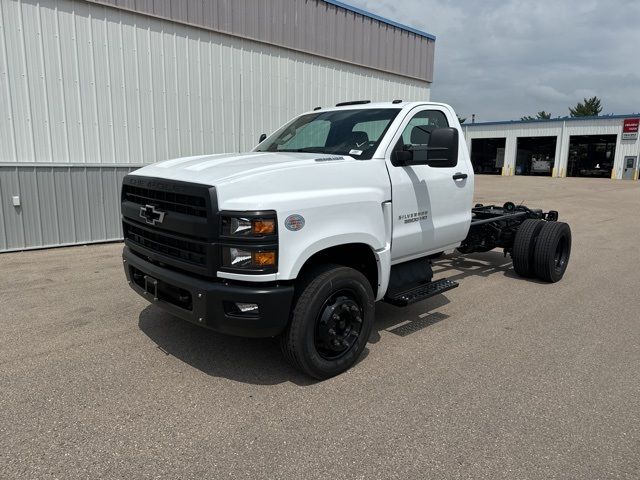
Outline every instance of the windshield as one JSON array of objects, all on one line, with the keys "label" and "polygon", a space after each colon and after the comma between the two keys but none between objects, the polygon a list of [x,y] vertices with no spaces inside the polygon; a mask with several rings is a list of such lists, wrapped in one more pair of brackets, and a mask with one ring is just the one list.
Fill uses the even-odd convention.
[{"label": "windshield", "polygon": [[255,150],[261,152],[307,152],[345,155],[349,155],[359,159],[371,159],[390,124],[401,109],[378,109],[342,110],[314,113],[301,116],[290,122],[260,144]]}]

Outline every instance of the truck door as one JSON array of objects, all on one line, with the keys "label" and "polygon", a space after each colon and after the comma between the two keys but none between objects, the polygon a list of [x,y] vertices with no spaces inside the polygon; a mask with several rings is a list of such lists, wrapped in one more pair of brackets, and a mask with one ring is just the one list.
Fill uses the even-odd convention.
[{"label": "truck door", "polygon": [[448,127],[452,122],[451,113],[433,106],[426,106],[413,109],[404,120],[386,152],[386,161],[391,181],[392,191],[393,228],[392,237],[392,262],[397,263],[458,246],[467,235],[471,214],[471,207],[473,199],[473,176],[470,165],[465,156],[466,148],[462,135],[460,135],[458,161],[455,166],[435,167],[425,165],[411,166],[404,166],[395,161],[394,151],[401,150],[405,144],[428,145],[431,131],[436,128]]}]

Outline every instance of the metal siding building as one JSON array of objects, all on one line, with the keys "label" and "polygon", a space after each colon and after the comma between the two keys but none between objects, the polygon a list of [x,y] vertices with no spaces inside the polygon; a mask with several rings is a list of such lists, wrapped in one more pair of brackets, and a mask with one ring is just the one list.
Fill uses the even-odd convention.
[{"label": "metal siding building", "polygon": [[295,115],[315,107],[352,99],[391,100],[428,100],[433,71],[434,37],[337,2],[317,0],[73,1],[0,0],[0,251],[121,239],[119,193],[122,176],[142,165],[171,158],[251,149],[262,132],[270,132]]},{"label": "metal siding building", "polygon": [[554,151],[551,171],[549,176],[556,177],[568,177],[568,167],[570,156],[570,143],[573,137],[599,137],[604,136],[615,137],[615,149],[610,178],[615,179],[625,178],[626,159],[635,158],[635,163],[630,179],[638,180],[638,175],[640,152],[640,141],[636,133],[635,138],[623,139],[623,125],[625,120],[638,119],[640,114],[593,117],[564,118],[549,120],[491,122],[462,125],[468,147],[473,158],[473,141],[481,139],[504,139],[504,165],[501,170],[501,174],[507,176],[516,174],[516,164],[518,144],[519,139],[528,138],[540,138],[545,137],[554,139],[556,145]]}]

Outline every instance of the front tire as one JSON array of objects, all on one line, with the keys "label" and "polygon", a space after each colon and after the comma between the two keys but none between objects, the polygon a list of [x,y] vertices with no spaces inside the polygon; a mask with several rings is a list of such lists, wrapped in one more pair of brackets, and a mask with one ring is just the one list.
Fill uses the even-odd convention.
[{"label": "front tire", "polygon": [[280,344],[284,355],[288,362],[304,373],[317,379],[326,379],[339,374],[350,368],[360,356],[366,345],[372,329],[374,317],[374,296],[370,283],[362,273],[351,268],[337,265],[326,265],[309,272],[302,278],[288,328],[280,337]]}]

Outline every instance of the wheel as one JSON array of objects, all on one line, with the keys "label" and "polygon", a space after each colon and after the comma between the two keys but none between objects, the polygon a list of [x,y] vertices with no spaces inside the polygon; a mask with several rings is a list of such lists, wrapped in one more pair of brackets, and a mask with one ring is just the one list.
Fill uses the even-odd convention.
[{"label": "wheel", "polygon": [[563,222],[547,221],[544,224],[539,234],[534,253],[534,267],[536,275],[540,280],[554,283],[562,279],[568,265],[571,249],[571,231],[569,225]]},{"label": "wheel", "polygon": [[525,219],[517,230],[512,251],[512,258],[514,270],[519,276],[530,278],[536,275],[534,267],[534,254],[537,238],[543,226],[544,222],[537,219]]},{"label": "wheel", "polygon": [[337,265],[327,265],[310,272],[302,278],[288,328],[280,337],[280,343],[284,356],[292,365],[308,375],[318,379],[325,379],[337,375],[350,368],[357,360],[365,347],[370,335],[374,318],[374,296],[370,283],[363,274],[351,268]]}]

